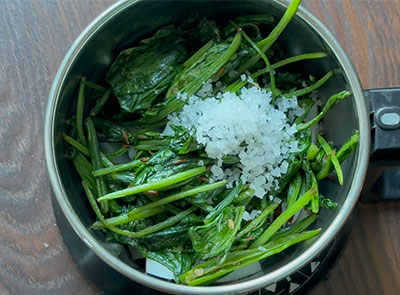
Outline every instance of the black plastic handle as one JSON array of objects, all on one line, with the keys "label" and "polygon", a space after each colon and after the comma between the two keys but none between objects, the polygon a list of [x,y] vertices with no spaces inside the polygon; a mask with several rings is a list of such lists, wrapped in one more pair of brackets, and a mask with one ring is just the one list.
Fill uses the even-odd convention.
[{"label": "black plastic handle", "polygon": [[400,88],[388,88],[384,89],[373,89],[365,91],[366,101],[370,109],[371,129],[371,161],[376,162],[381,162],[382,165],[393,165],[395,162],[400,163]]},{"label": "black plastic handle", "polygon": [[371,136],[371,148],[370,163],[366,181],[363,189],[362,198],[363,201],[376,201],[400,199],[400,88],[385,88],[383,89],[371,89],[365,91],[366,102],[370,110]]}]

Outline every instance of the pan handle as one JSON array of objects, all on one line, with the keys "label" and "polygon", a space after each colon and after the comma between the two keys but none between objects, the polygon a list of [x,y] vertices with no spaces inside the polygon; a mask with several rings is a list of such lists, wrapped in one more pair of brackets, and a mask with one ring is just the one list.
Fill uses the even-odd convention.
[{"label": "pan handle", "polygon": [[384,88],[382,89],[375,89],[365,90],[365,98],[370,111],[371,135],[371,146],[370,163],[366,181],[362,193],[362,202],[380,201],[400,199],[400,88]]}]

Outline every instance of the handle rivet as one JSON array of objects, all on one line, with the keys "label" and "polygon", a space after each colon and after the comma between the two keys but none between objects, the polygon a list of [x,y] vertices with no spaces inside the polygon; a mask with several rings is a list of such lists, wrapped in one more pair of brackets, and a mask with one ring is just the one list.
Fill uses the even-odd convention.
[{"label": "handle rivet", "polygon": [[374,116],[374,120],[376,125],[383,130],[395,130],[400,129],[400,108],[396,106],[391,106],[393,107],[385,107],[381,108],[376,112]]},{"label": "handle rivet", "polygon": [[380,119],[383,124],[388,125],[396,125],[400,123],[400,115],[398,113],[392,112],[394,113],[386,113],[382,114]]}]

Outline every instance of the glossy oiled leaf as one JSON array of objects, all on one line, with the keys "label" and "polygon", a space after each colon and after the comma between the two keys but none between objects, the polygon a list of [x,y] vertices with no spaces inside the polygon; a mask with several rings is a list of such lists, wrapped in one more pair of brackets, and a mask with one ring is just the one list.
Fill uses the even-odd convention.
[{"label": "glossy oiled leaf", "polygon": [[193,227],[188,231],[189,236],[192,242],[193,248],[197,253],[199,253],[202,259],[206,259],[222,255],[218,261],[223,261],[230,249],[234,240],[236,234],[240,227],[240,226],[244,211],[244,207],[236,207],[230,206],[227,207],[209,223],[205,225]]},{"label": "glossy oiled leaf", "polygon": [[98,117],[93,117],[93,121],[95,125],[97,130],[98,130],[109,139],[120,141],[124,141],[127,139],[125,139],[123,134],[125,133],[129,141],[133,140],[133,138],[129,131],[123,126],[117,124],[111,121]]},{"label": "glossy oiled leaf", "polygon": [[[177,77],[168,92],[167,96],[174,96],[179,92],[186,93],[188,89],[192,83],[195,83],[201,73],[208,70],[211,65],[217,60],[219,56],[227,50],[229,46],[229,43],[225,42],[223,43],[215,44],[210,48],[189,68],[183,70]],[[199,82],[197,89],[199,89],[203,82]],[[210,76],[214,73],[210,73],[209,77]]]},{"label": "glossy oiled leaf", "polygon": [[157,251],[178,246],[182,248],[186,248],[186,246],[190,246],[190,241],[187,233],[190,227],[201,223],[201,219],[196,216],[195,214],[191,214],[183,219],[180,223],[174,226],[167,228],[163,230],[149,235],[139,241],[149,250],[152,251]]},{"label": "glossy oiled leaf", "polygon": [[130,113],[149,108],[160,93],[161,93],[167,88],[177,72],[179,66],[186,58],[187,53],[185,48],[182,44],[184,41],[179,31],[172,25],[160,29],[151,38],[141,41],[138,47],[127,49],[121,52],[110,68],[106,78],[112,87],[114,94],[118,99],[122,109]]}]

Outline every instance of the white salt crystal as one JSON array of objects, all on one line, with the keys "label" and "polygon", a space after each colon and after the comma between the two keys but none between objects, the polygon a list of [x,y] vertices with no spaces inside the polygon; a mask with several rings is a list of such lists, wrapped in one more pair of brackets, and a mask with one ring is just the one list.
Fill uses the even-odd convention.
[{"label": "white salt crystal", "polygon": [[289,164],[285,159],[281,164],[281,173],[284,174],[287,172],[289,165]]},{"label": "white salt crystal", "polygon": [[242,218],[244,221],[250,221],[251,219],[250,218],[250,214],[246,211],[245,210]]},{"label": "white salt crystal", "polygon": [[248,213],[246,210],[243,215],[243,220],[248,221],[250,221],[256,218],[261,212],[260,210],[252,210],[251,213]]},{"label": "white salt crystal", "polygon": [[179,99],[186,100],[187,98],[187,93],[183,93],[179,92],[177,94],[177,98]]},{"label": "white salt crystal", "polygon": [[[187,103],[181,112],[169,115],[169,125],[180,125],[188,129],[196,139],[198,143],[203,144],[206,152],[209,157],[218,161],[211,169],[213,176],[212,181],[223,179],[228,179],[228,187],[233,187],[234,183],[240,179],[255,190],[255,196],[262,198],[273,188],[278,189],[278,178],[287,171],[289,164],[287,160],[291,154],[299,151],[298,142],[292,139],[297,132],[296,125],[292,124],[294,111],[297,115],[303,110],[298,105],[296,97],[287,98],[283,97],[278,98],[275,106],[271,104],[272,96],[270,92],[254,87],[249,88],[242,88],[239,95],[231,92],[219,93],[215,96],[202,99],[194,95],[190,96]],[[240,160],[239,169],[234,172],[222,166],[222,158],[227,155],[237,155]],[[241,80],[246,81],[246,75],[242,75]]]},{"label": "white salt crystal", "polygon": [[210,96],[212,94],[213,88],[211,82],[212,81],[208,81],[204,83],[201,89],[197,92],[197,96],[204,98]]},{"label": "white salt crystal", "polygon": [[213,165],[211,169],[211,173],[212,172],[214,177],[218,180],[223,179],[224,175],[224,172],[220,166],[214,165]]},{"label": "white salt crystal", "polygon": [[173,136],[174,134],[174,132],[170,126],[170,124],[166,124],[164,131],[163,130],[162,134],[168,136]]},{"label": "white salt crystal", "polygon": [[255,218],[262,213],[261,212],[260,210],[252,210],[252,212],[250,214],[250,218],[254,219]]}]

